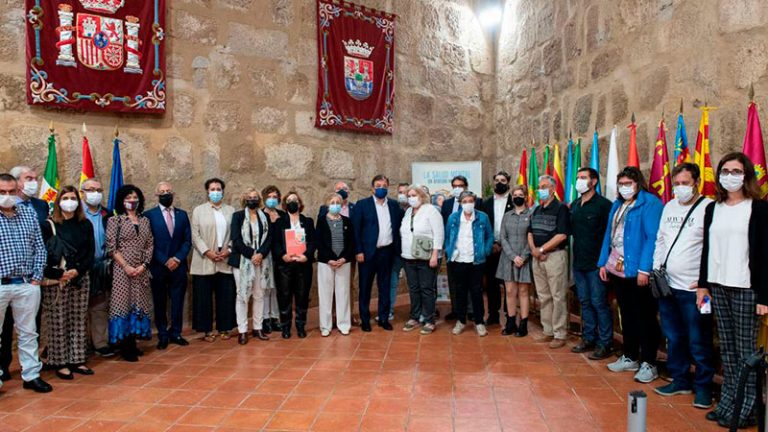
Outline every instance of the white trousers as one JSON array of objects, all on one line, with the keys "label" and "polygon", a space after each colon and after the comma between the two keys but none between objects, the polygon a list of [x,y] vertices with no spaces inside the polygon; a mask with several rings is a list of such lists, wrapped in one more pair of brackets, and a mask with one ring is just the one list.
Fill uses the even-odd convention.
[{"label": "white trousers", "polygon": [[347,263],[336,269],[324,263],[318,263],[317,269],[319,304],[319,325],[321,331],[331,331],[333,322],[332,317],[332,308],[335,294],[336,310],[336,324],[338,329],[345,333],[349,332],[351,327],[350,293],[351,273],[351,264]]},{"label": "white trousers", "polygon": [[[252,318],[254,330],[262,330],[262,326],[264,307],[264,291],[261,286],[261,267],[254,266],[254,278],[252,282],[252,295],[244,299],[237,295],[236,298],[236,318],[239,333],[248,333],[248,323],[249,305],[251,305]],[[240,277],[240,270],[233,267],[233,274],[239,293],[241,284]]]},{"label": "white trousers", "polygon": [[[22,371],[21,376],[26,383],[39,377],[42,366],[38,353],[38,335],[36,325],[36,316],[40,306],[41,298],[41,287],[27,283],[14,285],[0,285],[0,312],[0,333],[4,321],[6,308],[10,305],[14,320],[17,334],[18,353]],[[3,384],[0,380],[0,388]]]},{"label": "white trousers", "polygon": [[263,315],[264,319],[275,319],[279,321],[280,315],[279,310],[279,306],[277,300],[277,290],[274,288],[265,290],[264,306],[263,311]]}]

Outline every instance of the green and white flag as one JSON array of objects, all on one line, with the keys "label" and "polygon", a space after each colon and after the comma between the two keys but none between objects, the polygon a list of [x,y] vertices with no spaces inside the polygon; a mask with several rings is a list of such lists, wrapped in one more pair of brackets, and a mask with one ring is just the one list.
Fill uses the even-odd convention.
[{"label": "green and white flag", "polygon": [[40,194],[41,199],[49,203],[53,203],[57,196],[60,185],[58,173],[58,166],[56,150],[55,137],[52,131],[48,139],[48,156],[41,189]]}]

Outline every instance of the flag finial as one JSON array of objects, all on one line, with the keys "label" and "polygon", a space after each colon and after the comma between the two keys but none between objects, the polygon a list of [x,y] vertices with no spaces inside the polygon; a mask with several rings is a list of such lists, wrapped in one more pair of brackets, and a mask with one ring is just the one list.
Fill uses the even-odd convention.
[{"label": "flag finial", "polygon": [[663,107],[661,114],[661,120],[663,123],[665,115],[665,111]]},{"label": "flag finial", "polygon": [[83,136],[86,136],[87,132],[87,130],[85,122],[83,122],[82,125],[82,132]]},{"label": "flag finial", "polygon": [[683,106],[684,106],[683,102],[683,98],[681,96],[680,102],[680,106],[679,113],[682,114],[683,114]]},{"label": "flag finial", "polygon": [[631,122],[633,125],[636,121],[635,113],[633,112],[632,113],[631,118]]},{"label": "flag finial", "polygon": [[53,134],[55,129],[54,128],[54,124],[52,120],[51,120],[49,124],[49,130],[51,134]]},{"label": "flag finial", "polygon": [[750,83],[749,92],[748,90],[748,95],[750,102],[753,102],[755,93],[754,91],[754,87],[753,83]]},{"label": "flag finial", "polygon": [[114,137],[117,138],[119,137],[119,130],[117,125],[116,124],[114,131]]}]

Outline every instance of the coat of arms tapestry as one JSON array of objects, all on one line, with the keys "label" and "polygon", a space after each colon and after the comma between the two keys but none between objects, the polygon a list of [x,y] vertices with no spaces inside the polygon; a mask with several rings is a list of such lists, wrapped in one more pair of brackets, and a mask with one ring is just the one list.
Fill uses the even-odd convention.
[{"label": "coat of arms tapestry", "polygon": [[148,113],[164,113],[166,104],[165,49],[165,0],[25,0],[27,71],[27,100],[29,104],[85,110]]},{"label": "coat of arms tapestry", "polygon": [[394,105],[394,58],[395,15],[382,12],[335,0],[317,0],[318,85],[316,127],[320,128],[349,130],[361,132],[391,134],[393,129]]}]

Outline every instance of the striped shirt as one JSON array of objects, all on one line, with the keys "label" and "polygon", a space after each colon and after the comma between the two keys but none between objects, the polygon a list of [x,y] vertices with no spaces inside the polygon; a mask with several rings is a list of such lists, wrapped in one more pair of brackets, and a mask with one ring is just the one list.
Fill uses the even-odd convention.
[{"label": "striped shirt", "polygon": [[35,211],[25,206],[15,206],[16,214],[10,217],[0,211],[0,277],[4,278],[15,277],[23,277],[38,281],[43,280],[43,272],[47,258],[47,252],[42,239],[41,230]]},{"label": "striped shirt", "polygon": [[331,248],[334,253],[337,257],[343,252],[344,246],[344,232],[343,221],[341,218],[334,220],[329,218],[328,222],[331,234]]}]

